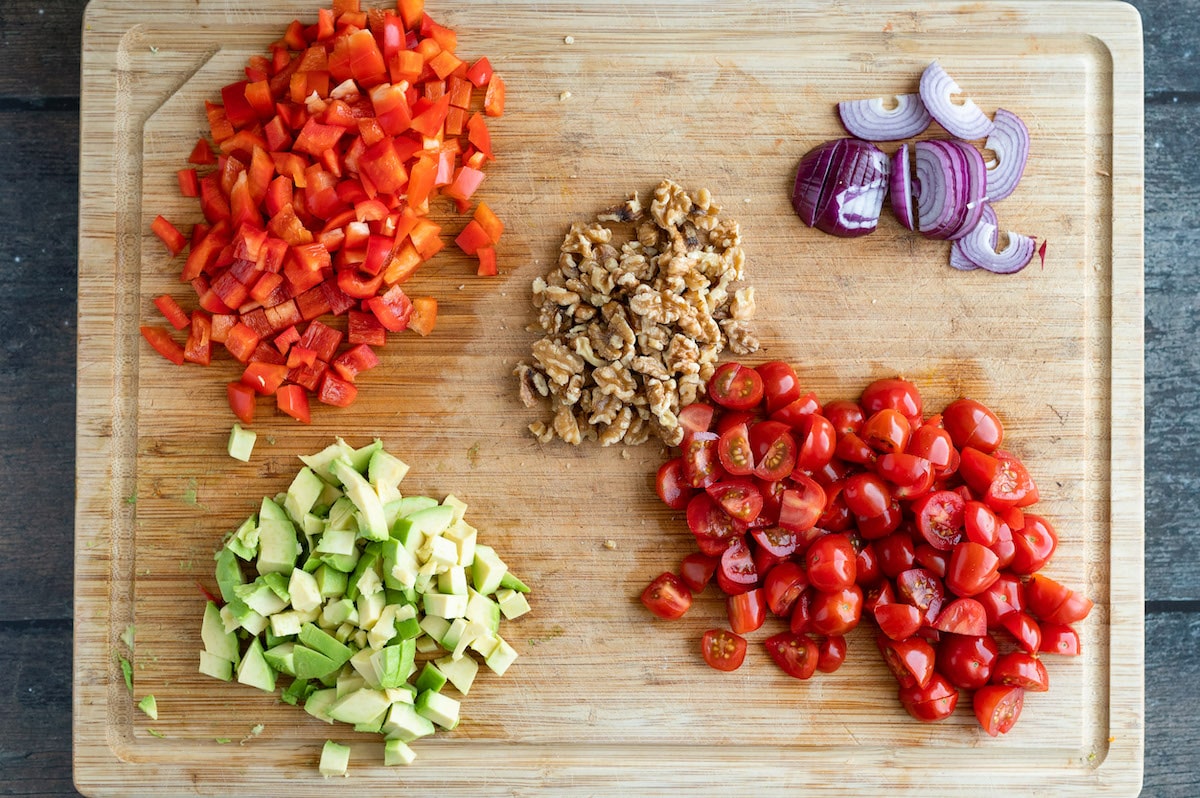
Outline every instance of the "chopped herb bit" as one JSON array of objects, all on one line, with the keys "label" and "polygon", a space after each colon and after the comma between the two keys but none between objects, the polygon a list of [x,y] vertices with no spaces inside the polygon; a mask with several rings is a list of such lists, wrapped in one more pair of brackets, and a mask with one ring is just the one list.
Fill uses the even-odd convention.
[{"label": "chopped herb bit", "polygon": [[153,729],[148,728],[147,733],[157,738],[161,739],[165,739],[166,735]]},{"label": "chopped herb bit", "polygon": [[156,700],[154,694],[148,694],[139,701],[138,708],[149,717],[154,720],[158,720],[158,714]]},{"label": "chopped herb bit", "polygon": [[119,654],[115,654],[122,671],[124,680],[128,690],[132,695],[133,689],[133,669],[131,663],[125,658]]},{"label": "chopped herb bit", "polygon": [[135,646],[135,626],[131,624],[126,628],[121,637],[122,642],[124,642],[128,649],[132,652]]},{"label": "chopped herb bit", "polygon": [[231,743],[233,739],[226,737],[213,738],[215,742],[222,745]]}]

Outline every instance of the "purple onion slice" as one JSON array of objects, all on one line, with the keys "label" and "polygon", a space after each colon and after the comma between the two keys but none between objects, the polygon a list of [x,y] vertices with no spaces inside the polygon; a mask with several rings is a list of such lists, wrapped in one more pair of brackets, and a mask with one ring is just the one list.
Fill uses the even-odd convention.
[{"label": "purple onion slice", "polygon": [[1029,154],[1030,138],[1027,127],[1019,117],[1004,109],[997,109],[994,115],[994,127],[984,146],[995,154],[997,161],[987,167],[987,197],[990,202],[997,202],[1009,196],[1015,189],[1023,174]]},{"label": "purple onion slice", "polygon": [[892,210],[899,221],[907,230],[916,230],[916,221],[914,217],[912,177],[909,159],[909,145],[905,142],[892,157],[891,170],[889,181],[889,193]]},{"label": "purple onion slice", "polygon": [[[949,260],[950,266],[961,271],[975,270],[981,268],[962,253],[962,238],[954,241],[952,245]],[[993,231],[989,243],[994,251],[999,237],[997,214],[991,205],[984,203],[980,224],[987,223],[993,226]]]},{"label": "purple onion slice", "polygon": [[886,98],[876,98],[839,102],[838,112],[845,129],[858,138],[870,141],[895,141],[909,138],[923,132],[933,120],[918,94],[902,94],[895,97],[896,105],[893,109],[885,107]]},{"label": "purple onion slice", "polygon": [[1011,274],[1019,271],[1029,264],[1035,252],[1036,242],[1033,238],[1014,232],[1008,232],[1008,242],[1003,250],[997,251],[994,244],[990,243],[997,234],[997,225],[982,220],[969,234],[961,239],[962,253],[967,259],[979,267],[998,274]]},{"label": "purple onion slice", "polygon": [[921,77],[919,91],[921,98],[932,117],[950,133],[958,138],[970,140],[985,138],[993,130],[993,123],[971,99],[965,100],[961,105],[952,102],[952,96],[961,93],[961,88],[935,60],[926,68]]},{"label": "purple onion slice", "polygon": [[835,236],[856,237],[875,231],[888,186],[890,161],[886,153],[868,142],[855,139],[841,139],[821,145],[804,156],[798,168],[792,200],[797,215],[807,224]]},{"label": "purple onion slice", "polygon": [[971,145],[953,140],[928,140],[915,142],[915,190],[918,230],[927,237],[937,239],[953,239],[961,237],[976,226],[983,210],[986,173],[982,155]]}]

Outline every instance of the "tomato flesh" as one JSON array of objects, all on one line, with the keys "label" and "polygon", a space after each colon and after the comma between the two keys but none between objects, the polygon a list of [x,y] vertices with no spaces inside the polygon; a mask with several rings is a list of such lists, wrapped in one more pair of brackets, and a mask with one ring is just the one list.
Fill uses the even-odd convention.
[{"label": "tomato flesh", "polygon": [[692,605],[692,596],[685,584],[673,573],[665,572],[653,580],[641,594],[641,601],[650,612],[662,619],[673,620],[682,617]]},{"label": "tomato flesh", "polygon": [[794,678],[804,680],[812,677],[816,671],[820,654],[816,642],[806,635],[789,632],[774,635],[766,639],[765,646],[772,659],[785,673]]},{"label": "tomato flesh", "polygon": [[745,638],[738,634],[722,629],[710,629],[703,634],[701,644],[702,654],[705,661],[709,666],[717,670],[729,672],[738,669],[743,664],[747,649],[747,642]]},{"label": "tomato flesh", "polygon": [[1024,691],[1020,687],[1001,685],[990,685],[977,690],[972,699],[974,713],[981,727],[989,735],[995,737],[1010,731],[1017,721],[1023,708]]}]

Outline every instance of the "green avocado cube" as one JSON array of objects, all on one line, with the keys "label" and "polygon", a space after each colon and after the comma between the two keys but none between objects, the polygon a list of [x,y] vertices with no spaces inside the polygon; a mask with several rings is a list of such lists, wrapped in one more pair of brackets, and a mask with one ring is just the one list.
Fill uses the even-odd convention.
[{"label": "green avocado cube", "polygon": [[273,692],[275,688],[276,673],[267,662],[260,641],[256,638],[251,641],[250,647],[237,665],[237,682],[255,687],[266,692]]},{"label": "green avocado cube", "polygon": [[432,721],[417,712],[414,705],[394,701],[389,709],[387,717],[380,731],[389,739],[397,739],[407,743],[419,738],[433,734],[435,729]]},{"label": "green avocado cube", "polygon": [[319,764],[319,773],[326,778],[333,776],[346,776],[351,749],[349,746],[339,744],[328,739],[323,746]]},{"label": "green avocado cube", "polygon": [[426,690],[418,694],[414,704],[417,713],[445,729],[450,730],[457,726],[460,718],[460,702],[445,694]]},{"label": "green avocado cube", "polygon": [[306,623],[301,628],[299,635],[299,640],[302,644],[322,653],[340,666],[349,660],[353,652],[349,648],[327,633],[311,623]]},{"label": "green avocado cube", "polygon": [[212,655],[226,660],[232,663],[238,661],[238,643],[236,634],[226,630],[218,609],[215,603],[208,601],[206,606],[202,622],[201,634],[205,650]]},{"label": "green avocado cube", "polygon": [[205,650],[200,650],[199,655],[199,673],[224,681],[231,681],[233,672],[234,663],[229,660],[216,656]]},{"label": "green avocado cube", "polygon": [[330,467],[332,472],[342,483],[344,491],[354,504],[359,513],[359,534],[369,540],[386,540],[389,536],[385,515],[378,495],[368,481],[346,460],[334,460]]},{"label": "green avocado cube", "polygon": [[479,664],[471,657],[462,657],[457,659],[447,656],[434,660],[437,667],[460,693],[467,695],[479,670]]},{"label": "green avocado cube", "polygon": [[235,588],[239,585],[244,584],[245,580],[240,567],[236,553],[226,546],[221,548],[216,555],[215,577],[223,601],[228,602],[233,598]]},{"label": "green avocado cube", "polygon": [[320,679],[338,671],[341,666],[331,658],[320,652],[303,645],[294,645],[292,652],[292,663],[295,677],[299,679]]},{"label": "green avocado cube", "polygon": [[236,554],[240,558],[247,561],[253,560],[257,556],[259,541],[259,537],[257,525],[258,521],[258,515],[251,515],[233,532],[225,543],[225,547]]},{"label": "green avocado cube", "polygon": [[385,740],[384,755],[384,762],[385,766],[407,765],[415,761],[416,753],[404,742],[398,739]]},{"label": "green avocado cube", "polygon": [[442,688],[447,682],[447,677],[431,662],[426,661],[414,685],[419,693],[426,691],[440,692]]},{"label": "green avocado cube", "polygon": [[288,488],[284,505],[284,509],[292,521],[298,524],[302,523],[304,516],[309,513],[324,489],[324,482],[309,468],[305,466],[299,470]]},{"label": "green avocado cube", "polygon": [[327,714],[335,720],[353,725],[371,722],[375,718],[386,712],[392,703],[383,691],[364,687],[339,698],[329,709]]}]

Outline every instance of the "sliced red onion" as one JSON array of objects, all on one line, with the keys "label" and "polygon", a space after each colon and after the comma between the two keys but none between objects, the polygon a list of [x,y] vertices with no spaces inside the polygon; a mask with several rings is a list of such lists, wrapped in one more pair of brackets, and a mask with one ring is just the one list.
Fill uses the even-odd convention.
[{"label": "sliced red onion", "polygon": [[997,109],[994,114],[994,127],[984,146],[996,154],[997,161],[987,168],[987,197],[990,202],[997,202],[1010,195],[1015,189],[1023,174],[1029,153],[1030,139],[1027,127],[1019,117],[1004,109]]},{"label": "sliced red onion", "polygon": [[915,142],[916,174],[915,178],[918,230],[927,237],[938,239],[955,239],[963,236],[977,225],[983,211],[986,182],[986,170],[981,153],[969,144],[952,140],[930,140]]},{"label": "sliced red onion", "polygon": [[961,93],[961,88],[935,60],[926,68],[921,77],[919,89],[920,96],[928,111],[948,132],[959,138],[970,140],[983,138],[992,132],[993,124],[971,99],[965,100],[961,105],[952,102],[952,96]]},{"label": "sliced red onion", "polygon": [[910,164],[909,159],[909,145],[905,142],[892,157],[891,170],[889,181],[889,191],[891,206],[896,217],[907,230],[916,230],[916,224],[913,211],[913,195]]},{"label": "sliced red onion", "polygon": [[[963,238],[954,241],[952,245],[949,260],[949,265],[958,270],[965,271],[975,270],[981,268],[962,253]],[[998,241],[999,236],[997,215],[991,205],[985,203],[981,217],[980,224],[987,223],[993,226],[993,231],[990,241],[990,245],[994,251]]]},{"label": "sliced red onion", "polygon": [[932,118],[918,94],[902,94],[895,97],[897,104],[895,108],[887,109],[885,105],[886,98],[876,98],[839,102],[838,111],[843,125],[853,136],[870,141],[895,141],[909,138],[922,132],[931,124]]},{"label": "sliced red onion", "polygon": [[856,139],[841,139],[821,145],[802,158],[797,171],[792,200],[797,215],[807,224],[835,236],[854,237],[870,234],[876,227],[888,186],[890,160],[884,152],[870,143]]},{"label": "sliced red onion", "polygon": [[979,267],[998,274],[1011,274],[1019,271],[1029,264],[1034,254],[1036,243],[1033,238],[1014,232],[1008,232],[1008,243],[1004,249],[997,252],[994,244],[990,243],[997,234],[997,225],[982,220],[968,235],[961,239],[962,253],[966,258]]}]

